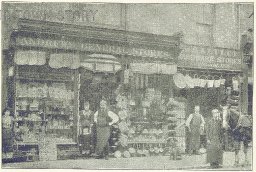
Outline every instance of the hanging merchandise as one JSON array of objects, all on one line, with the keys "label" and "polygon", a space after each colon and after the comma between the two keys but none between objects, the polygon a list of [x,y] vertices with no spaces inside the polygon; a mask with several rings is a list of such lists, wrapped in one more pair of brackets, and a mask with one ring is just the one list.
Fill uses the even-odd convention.
[{"label": "hanging merchandise", "polygon": [[187,88],[194,88],[194,82],[192,78],[187,74],[185,77],[185,81],[186,81]]},{"label": "hanging merchandise", "polygon": [[173,75],[173,79],[176,86],[181,89],[186,87],[186,84],[184,75],[180,73],[176,73]]},{"label": "hanging merchandise", "polygon": [[[221,83],[221,79],[223,79],[218,77],[219,78],[214,80],[214,87],[216,88],[220,87]],[[217,76],[215,77],[217,78]]]},{"label": "hanging merchandise", "polygon": [[196,87],[199,87],[200,85],[200,79],[197,74],[195,74],[193,79],[194,83],[195,88]]},{"label": "hanging merchandise", "polygon": [[223,85],[225,85],[226,80],[223,78],[220,79],[220,84]]},{"label": "hanging merchandise", "polygon": [[212,88],[214,85],[214,81],[215,81],[213,76],[208,76],[207,85],[208,88]]},{"label": "hanging merchandise", "polygon": [[175,64],[170,64],[154,63],[141,63],[137,62],[139,63],[131,63],[131,70],[136,73],[145,74],[170,74],[168,75],[175,74],[177,71],[177,65]]},{"label": "hanging merchandise", "polygon": [[206,86],[207,82],[207,77],[205,75],[201,75],[203,76],[200,76],[200,85],[199,86],[203,88]]},{"label": "hanging merchandise", "polygon": [[232,79],[233,89],[235,91],[239,91],[239,82],[237,78],[233,77]]},{"label": "hanging merchandise", "polygon": [[27,50],[29,51],[18,50],[15,54],[14,60],[17,65],[44,65],[46,62],[46,52],[41,51]]},{"label": "hanging merchandise", "polygon": [[125,69],[124,72],[124,84],[128,84],[129,82],[130,70],[129,69]]}]

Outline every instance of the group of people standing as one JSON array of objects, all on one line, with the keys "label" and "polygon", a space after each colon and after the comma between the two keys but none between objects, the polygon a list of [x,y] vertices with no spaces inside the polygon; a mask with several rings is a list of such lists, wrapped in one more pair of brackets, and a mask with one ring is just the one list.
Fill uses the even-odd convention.
[{"label": "group of people standing", "polygon": [[[207,156],[207,163],[210,163],[211,168],[217,168],[221,166],[223,162],[223,144],[228,144],[223,140],[227,139],[225,133],[230,132],[233,138],[234,143],[235,155],[235,165],[239,164],[238,152],[240,149],[240,143],[243,142],[244,146],[245,160],[248,164],[247,157],[248,144],[251,140],[252,132],[252,126],[250,121],[247,115],[242,114],[237,116],[238,121],[233,120],[230,115],[224,115],[217,109],[213,109],[211,112],[211,117],[206,123],[203,117],[200,113],[200,106],[195,106],[194,113],[190,115],[186,121],[186,125],[188,129],[190,137],[189,148],[189,153],[192,154],[192,153],[199,154],[198,150],[199,151],[201,143],[200,136],[204,130],[206,136],[207,144],[206,148]],[[231,128],[229,124],[230,119],[232,121],[235,127]]]}]

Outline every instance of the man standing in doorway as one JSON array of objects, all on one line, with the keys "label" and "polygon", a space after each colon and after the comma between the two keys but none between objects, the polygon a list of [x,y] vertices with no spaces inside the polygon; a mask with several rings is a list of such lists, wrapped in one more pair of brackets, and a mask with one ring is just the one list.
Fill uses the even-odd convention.
[{"label": "man standing in doorway", "polygon": [[200,113],[200,106],[196,105],[194,109],[195,112],[192,114],[190,114],[186,122],[186,125],[188,128],[189,133],[190,137],[189,148],[190,154],[194,154],[192,153],[198,154],[198,151],[200,147],[200,128],[201,130],[204,126],[205,122],[203,117]]},{"label": "man standing in doorway", "polygon": [[103,158],[108,159],[109,147],[110,130],[110,126],[118,122],[119,119],[117,115],[108,109],[106,100],[101,100],[100,104],[100,108],[94,115],[94,121],[96,124],[96,148],[97,158]]}]

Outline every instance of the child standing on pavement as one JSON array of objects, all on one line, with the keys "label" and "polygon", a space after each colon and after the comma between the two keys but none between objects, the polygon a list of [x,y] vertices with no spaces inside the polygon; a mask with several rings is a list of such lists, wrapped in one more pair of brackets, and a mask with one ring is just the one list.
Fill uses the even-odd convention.
[{"label": "child standing on pavement", "polygon": [[91,113],[89,102],[85,102],[84,105],[84,109],[80,111],[79,118],[79,141],[80,151],[83,156],[89,156],[91,152],[91,129],[93,122],[92,111]]}]

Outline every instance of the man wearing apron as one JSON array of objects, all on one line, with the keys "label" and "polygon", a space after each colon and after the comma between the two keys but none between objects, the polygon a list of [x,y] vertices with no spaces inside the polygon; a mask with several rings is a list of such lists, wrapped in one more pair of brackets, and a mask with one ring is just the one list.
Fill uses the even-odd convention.
[{"label": "man wearing apron", "polygon": [[11,151],[13,142],[13,134],[12,130],[13,126],[13,116],[12,118],[11,113],[9,109],[5,109],[3,113],[2,120],[2,151],[5,156],[7,152]]},{"label": "man wearing apron", "polygon": [[200,112],[200,108],[199,106],[195,106],[195,113],[191,114],[190,115],[187,120],[186,123],[186,125],[188,128],[190,136],[190,144],[189,142],[190,148],[189,147],[190,154],[196,153],[194,154],[198,154],[198,151],[200,147],[200,130],[203,126],[204,127],[205,122],[203,116],[198,112]]},{"label": "man wearing apron", "polygon": [[103,158],[108,159],[109,147],[110,129],[111,125],[112,125],[117,122],[118,122],[118,116],[114,113],[113,112],[108,110],[106,100],[101,100],[100,104],[100,108],[94,115],[94,121],[96,124],[96,148],[97,158]]}]

